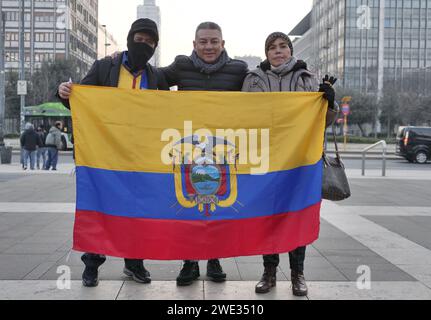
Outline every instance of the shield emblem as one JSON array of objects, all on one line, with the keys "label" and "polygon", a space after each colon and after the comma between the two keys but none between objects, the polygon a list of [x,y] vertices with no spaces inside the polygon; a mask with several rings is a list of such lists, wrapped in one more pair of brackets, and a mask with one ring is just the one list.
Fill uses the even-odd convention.
[{"label": "shield emblem", "polygon": [[190,176],[190,180],[194,190],[196,191],[196,194],[209,196],[210,195],[216,195],[219,190],[221,186],[221,174],[220,170],[217,166],[213,165],[195,165],[191,167]]}]

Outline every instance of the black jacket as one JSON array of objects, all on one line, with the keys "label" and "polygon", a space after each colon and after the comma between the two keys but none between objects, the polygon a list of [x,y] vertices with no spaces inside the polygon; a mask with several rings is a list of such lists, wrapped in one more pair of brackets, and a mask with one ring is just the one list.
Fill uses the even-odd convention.
[{"label": "black jacket", "polygon": [[184,56],[179,56],[175,59],[174,63],[167,67],[158,69],[162,71],[170,87],[177,86],[180,91],[241,91],[243,83],[248,71],[248,67],[246,63],[239,60],[231,59],[219,70],[210,74],[206,74],[194,65],[190,57]]},{"label": "black jacket", "polygon": [[32,129],[30,130],[26,130],[22,135],[20,139],[21,147],[28,151],[36,151],[37,147],[41,147],[43,145],[39,135]]},{"label": "black jacket", "polygon": [[[80,83],[82,85],[88,85],[112,87],[117,87],[119,82],[120,72],[125,51],[114,59],[107,57],[101,60],[97,60],[93,65],[89,72]],[[149,64],[147,64],[148,88],[152,90],[169,90],[169,86],[165,79],[163,74]],[[60,98],[57,91],[57,96],[66,107],[70,109],[69,100],[65,100]]]},{"label": "black jacket", "polygon": [[42,144],[38,147],[45,147],[45,143],[48,133],[44,131],[42,132],[36,132],[40,139],[41,143]]}]

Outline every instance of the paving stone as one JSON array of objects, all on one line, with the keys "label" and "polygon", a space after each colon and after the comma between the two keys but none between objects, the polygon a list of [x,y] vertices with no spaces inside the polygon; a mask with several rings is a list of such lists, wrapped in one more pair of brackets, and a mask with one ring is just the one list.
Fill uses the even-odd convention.
[{"label": "paving stone", "polygon": [[18,255],[4,254],[0,254],[0,280],[21,280],[29,273],[48,258],[48,255]]},{"label": "paving stone", "polygon": [[309,293],[308,298],[311,300],[431,300],[431,290],[418,282],[374,282],[371,283],[371,290],[359,290],[357,286],[356,282],[311,282],[308,284],[309,288]]},{"label": "paving stone", "polygon": [[[395,282],[410,281],[415,282],[417,280],[408,274],[399,269],[391,265],[385,264],[383,265],[367,265],[371,271],[371,277],[372,281],[387,282]],[[359,265],[342,265],[338,266],[338,270],[350,281],[356,281],[362,274],[357,273]]]},{"label": "paving stone", "polygon": [[[352,191],[352,197],[346,201],[340,202],[339,206],[361,206],[365,205],[386,206],[390,203],[394,206],[405,207],[431,207],[431,197],[429,197],[429,192],[427,197],[423,196],[429,188],[429,181],[425,180],[411,180],[405,179],[401,180],[385,179],[353,179],[349,179]],[[375,191],[378,190],[378,195]]]},{"label": "paving stone", "polygon": [[61,244],[56,243],[52,244],[30,244],[28,243],[24,244],[20,243],[13,246],[8,249],[9,250],[4,251],[5,254],[50,254],[55,251],[60,247],[61,247]]},{"label": "paving stone", "polygon": [[150,284],[146,285],[138,284],[132,281],[126,281],[123,286],[118,296],[118,300],[203,300],[204,296],[203,281],[196,281],[193,285],[186,287],[177,287],[175,281],[160,282],[154,281]]},{"label": "paving stone", "polygon": [[42,276],[50,269],[55,265],[55,262],[51,261],[52,262],[44,262],[39,265],[24,277],[23,280],[39,280],[41,276]]},{"label": "paving stone", "polygon": [[[241,264],[243,263],[238,263],[238,267],[240,275],[242,281],[260,281],[262,275],[264,270],[264,268],[262,264],[255,264],[249,263]],[[278,278],[276,278],[280,281],[287,281],[287,279],[281,269],[279,269]]]},{"label": "paving stone", "polygon": [[372,251],[365,247],[367,249],[351,250],[343,250],[337,249],[339,250],[331,249],[321,249],[321,254],[328,258],[331,257],[336,257],[340,256],[348,258],[367,257],[380,257],[378,254],[373,251]]},{"label": "paving stone", "polygon": [[405,217],[389,216],[385,217],[377,216],[365,216],[365,218],[378,224],[393,232],[394,232],[426,248],[431,250],[431,239],[430,235],[431,229],[431,217],[413,217],[415,216]]},{"label": "paving stone", "polygon": [[28,280],[24,281],[0,281],[0,300],[115,300],[123,284],[121,281],[113,281],[115,282],[105,281],[101,282],[97,288],[84,288],[81,281],[72,281],[70,285],[70,289],[60,290],[57,286],[57,281],[33,281]]},{"label": "paving stone", "polygon": [[374,256],[368,255],[361,256],[362,252],[367,252],[364,250],[357,250],[354,252],[358,254],[354,255],[344,255],[341,253],[338,255],[324,256],[335,266],[337,266],[341,264],[353,264],[360,265],[381,264],[386,264],[391,265],[391,264],[381,257],[377,255]]},{"label": "paving stone", "polygon": [[33,236],[26,238],[19,242],[22,244],[59,244],[62,246],[66,243],[67,239],[68,238],[62,237],[55,237],[51,235],[46,235],[42,236]]},{"label": "paving stone", "polygon": [[429,264],[423,264],[417,263],[419,264],[411,265],[398,265],[398,267],[409,274],[414,275],[416,276],[414,277],[429,288],[431,289],[431,269]]},{"label": "paving stone", "polygon": [[[431,263],[429,252],[431,245],[429,233],[431,225],[430,196],[416,187],[424,184],[429,185],[429,181],[413,180],[352,179],[354,195],[348,201],[337,203],[324,202],[319,240],[307,248],[305,267],[305,276],[310,287],[319,288],[325,293],[312,290],[311,294],[339,298],[351,294],[352,298],[371,299],[390,298],[400,294],[401,299],[415,297],[429,297],[428,290],[431,286]],[[77,286],[72,291],[82,288],[81,279],[84,266],[80,259],[81,253],[71,251],[74,214],[57,212],[59,205],[70,208],[74,201],[75,181],[65,176],[23,176],[11,175],[7,182],[8,190],[0,189],[0,280],[46,279],[54,284],[60,275],[57,271],[58,266],[70,266],[72,278]],[[197,289],[197,299],[203,299],[205,289],[214,287],[214,294],[224,294],[227,299],[238,299],[238,294],[254,299],[268,299],[272,296],[254,297],[254,287],[263,273],[263,262],[260,256],[221,260],[229,281],[221,285],[206,281],[206,261],[200,261],[202,277],[192,291]],[[188,289],[177,291],[175,280],[182,265],[182,261],[146,261],[145,265],[152,273],[153,283],[150,287],[136,284],[123,274],[123,259],[109,257],[100,270],[101,284],[111,281],[120,286],[135,288],[127,298],[133,299],[148,294],[154,296],[160,284],[168,288],[165,293],[174,299],[179,295],[185,297],[190,294]],[[278,276],[279,282],[274,299],[291,299],[289,254],[282,254]],[[365,294],[356,289],[357,267],[361,264],[369,265],[372,269],[373,291]],[[22,189],[31,212],[7,212],[1,209],[1,203],[23,202]],[[40,192],[30,186],[48,183],[51,187]],[[381,232],[358,232],[370,225],[384,228],[370,228]],[[36,207],[52,209],[51,213],[32,212]],[[324,215],[339,214],[336,219],[329,222]],[[352,219],[352,214],[358,217],[363,214],[367,219]],[[5,255],[6,251],[23,253]],[[405,194],[406,186],[416,186],[410,189]],[[47,252],[36,256],[34,252]],[[158,280],[171,280],[168,284]],[[382,231],[391,230],[393,235]],[[339,290],[331,289],[338,284]],[[412,247],[415,242],[421,246]],[[234,281],[243,279],[250,282]],[[16,282],[19,291],[20,282]]]},{"label": "paving stone", "polygon": [[[348,280],[346,276],[337,269],[333,267],[327,268],[316,268],[312,266],[307,265],[304,271],[305,277],[307,282],[312,281],[346,281]],[[286,278],[290,281],[291,277],[290,272],[290,270],[289,270],[285,272]]]},{"label": "paving stone", "polygon": [[270,293],[261,295],[255,293],[255,288],[256,282],[243,281],[237,282],[232,281],[220,284],[216,284],[209,282],[204,283],[205,300],[233,300],[237,301],[246,300],[307,300],[307,297],[302,298],[294,297],[292,293],[290,282],[278,282],[276,287]]},{"label": "paving stone", "polygon": [[261,255],[259,256],[253,256],[241,257],[235,258],[238,264],[239,263],[253,263],[251,264],[259,263],[263,264],[263,259]]},{"label": "paving stone", "polygon": [[[122,281],[130,279],[123,273],[124,264],[118,264],[111,263],[111,264],[103,266],[99,268],[99,279],[102,281]],[[55,280],[60,277],[61,273],[58,273],[58,268],[64,266],[57,263],[52,267],[44,274],[38,279],[43,280]],[[66,264],[66,267],[70,268],[70,273],[71,279],[77,281],[82,280],[82,274],[84,270],[84,265],[78,266],[70,266]]]},{"label": "paving stone", "polygon": [[165,261],[155,260],[143,260],[145,261],[145,265],[168,265],[177,266],[179,270],[182,267],[183,263],[182,261],[176,260]]},{"label": "paving stone", "polygon": [[0,238],[0,253],[4,253],[3,252],[19,242],[21,240],[17,238]]},{"label": "paving stone", "polygon": [[[179,273],[180,268],[176,265],[167,265],[169,264],[157,265],[153,264],[151,265],[147,265],[146,268],[151,274],[151,278],[155,281],[175,281]],[[204,275],[203,271],[201,274]]]},{"label": "paving stone", "polygon": [[313,244],[314,247],[320,251],[321,250],[331,249],[346,250],[361,250],[366,248],[358,242],[352,239],[350,239],[340,240],[339,238],[335,238],[333,239],[320,239]]}]

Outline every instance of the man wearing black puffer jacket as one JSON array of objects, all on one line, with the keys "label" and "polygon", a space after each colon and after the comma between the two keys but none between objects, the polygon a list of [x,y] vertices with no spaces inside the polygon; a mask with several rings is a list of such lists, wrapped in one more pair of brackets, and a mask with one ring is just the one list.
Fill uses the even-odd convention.
[{"label": "man wearing black puffer jacket", "polygon": [[191,56],[178,56],[170,66],[160,69],[164,74],[170,86],[178,86],[179,91],[241,91],[242,84],[248,71],[247,65],[244,61],[232,59],[229,57],[224,47],[225,43],[220,26],[212,22],[204,22],[198,26],[194,43],[194,49]]},{"label": "man wearing black puffer jacket", "polygon": [[[241,91],[243,83],[248,71],[247,64],[241,60],[230,59],[224,47],[225,43],[220,26],[212,22],[204,22],[199,25],[196,31],[194,46],[194,50],[191,56],[178,56],[173,64],[168,67],[159,69],[164,73],[166,79],[170,86],[178,86],[179,91]],[[200,277],[199,266],[197,261],[185,261],[184,265],[177,279],[177,285],[182,286],[190,285]],[[222,282],[227,279],[218,259],[208,261],[207,270],[207,276],[215,282]]]}]

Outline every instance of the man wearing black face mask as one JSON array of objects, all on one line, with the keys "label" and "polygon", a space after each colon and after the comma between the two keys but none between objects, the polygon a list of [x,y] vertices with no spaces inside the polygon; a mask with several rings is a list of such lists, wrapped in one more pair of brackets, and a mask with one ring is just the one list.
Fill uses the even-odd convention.
[{"label": "man wearing black face mask", "polygon": [[[157,26],[155,22],[149,19],[139,19],[133,23],[127,39],[128,47],[128,51],[123,52],[114,58],[108,57],[95,62],[88,74],[81,82],[82,85],[92,85],[136,89],[169,90],[169,87],[162,73],[148,63],[154,53],[159,41],[159,36]],[[86,267],[82,276],[84,286],[89,287],[94,287],[98,285],[98,269],[106,260],[106,256],[90,253],[86,253],[81,258]],[[125,264],[124,273],[140,283],[151,283],[150,274],[145,268],[142,260],[125,259]],[[57,95],[66,107],[70,108],[69,99],[73,85],[69,82],[60,84]]]}]

